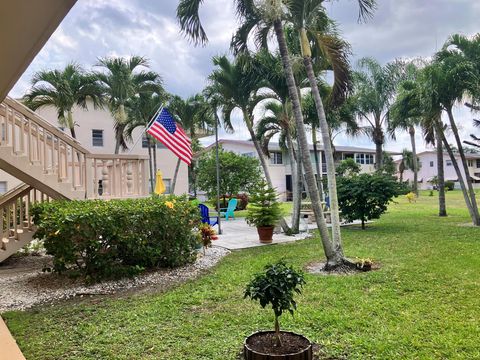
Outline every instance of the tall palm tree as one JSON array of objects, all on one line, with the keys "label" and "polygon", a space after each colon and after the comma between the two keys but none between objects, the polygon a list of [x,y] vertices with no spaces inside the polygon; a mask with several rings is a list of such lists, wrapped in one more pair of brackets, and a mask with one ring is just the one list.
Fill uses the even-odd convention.
[{"label": "tall palm tree", "polygon": [[384,129],[388,118],[388,112],[393,101],[397,85],[400,79],[401,71],[401,64],[397,63],[388,63],[382,67],[374,58],[364,58],[359,61],[359,68],[354,74],[354,89],[359,109],[358,114],[360,120],[368,124],[363,128],[365,132],[372,140],[376,147],[376,170],[381,169],[383,164],[383,148],[385,141],[385,133]]},{"label": "tall palm tree", "polygon": [[[184,99],[178,96],[173,96],[168,107],[169,111],[175,116],[176,120],[183,128],[192,140],[192,147],[198,146],[197,137],[198,130],[211,130],[214,125],[215,121],[214,115],[211,107],[207,102],[203,94],[200,93]],[[175,169],[171,190],[173,194],[176,184],[181,160],[178,159]],[[189,174],[193,184],[194,192],[196,192],[196,176],[194,168],[190,166],[189,170]]]},{"label": "tall palm tree", "polygon": [[407,149],[403,149],[402,153],[402,157],[399,164],[398,171],[400,175],[399,180],[401,184],[403,181],[403,177],[404,171],[409,169],[413,169],[414,165],[413,157],[413,153]]},{"label": "tall palm tree", "polygon": [[32,87],[26,94],[23,99],[26,105],[33,110],[48,106],[52,106],[56,108],[58,121],[61,126],[69,129],[73,138],[76,138],[75,128],[76,124],[73,118],[73,108],[75,105],[85,109],[88,109],[88,100],[92,101],[94,108],[102,107],[103,96],[102,89],[96,82],[96,77],[91,74],[85,72],[79,65],[73,63],[68,65],[62,70],[43,70],[35,73],[32,79]]},{"label": "tall palm tree", "polygon": [[[253,29],[257,30],[256,39],[263,43],[267,41],[269,29],[273,25],[274,31],[278,44],[287,83],[297,130],[300,153],[303,161],[306,181],[322,243],[327,260],[326,268],[329,269],[352,264],[344,257],[342,245],[339,239],[339,229],[335,239],[332,243],[325,221],[313,170],[310,158],[310,154],[305,127],[301,110],[300,99],[293,72],[285,37],[283,25],[285,7],[283,2],[279,0],[266,0],[259,4],[248,0],[236,0],[237,13],[242,22],[239,31],[246,39]],[[201,25],[198,11],[201,0],[181,0],[177,9],[177,15],[182,29],[195,43],[205,43],[207,39],[206,33]],[[358,0],[362,3],[374,3],[374,0]]]},{"label": "tall palm tree", "polygon": [[139,56],[133,56],[129,58],[113,57],[108,57],[100,58],[97,65],[102,70],[95,73],[104,88],[109,107],[115,122],[116,143],[115,150],[115,154],[119,153],[120,147],[124,150],[128,148],[124,136],[124,131],[127,120],[127,115],[125,105],[133,96],[146,92],[155,91],[156,84],[162,80],[157,73],[139,69],[144,68],[148,68],[149,64],[146,58]]}]

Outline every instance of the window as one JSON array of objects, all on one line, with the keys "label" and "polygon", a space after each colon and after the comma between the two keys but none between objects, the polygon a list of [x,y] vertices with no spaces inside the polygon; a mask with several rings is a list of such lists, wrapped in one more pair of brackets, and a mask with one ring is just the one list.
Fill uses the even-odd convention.
[{"label": "window", "polygon": [[470,167],[474,167],[474,161],[472,160],[467,160],[467,166]]},{"label": "window", "polygon": [[452,161],[450,160],[446,160],[446,166],[452,166]]},{"label": "window", "polygon": [[157,142],[157,149],[166,149],[166,147],[163,143],[159,142]]},{"label": "window", "polygon": [[6,132],[5,125],[3,122],[1,125],[1,141],[5,141],[6,139]]},{"label": "window", "polygon": [[430,167],[434,167],[434,161],[430,161]]},{"label": "window", "polygon": [[92,146],[101,147],[103,147],[103,130],[93,129],[92,130]]},{"label": "window", "polygon": [[278,165],[284,164],[283,163],[282,153],[280,152],[272,152],[274,153],[270,153],[270,156],[271,164]]},{"label": "window", "polygon": [[165,192],[165,194],[171,194],[171,179],[163,179],[164,184],[166,189]]},{"label": "window", "polygon": [[374,155],[372,154],[364,154],[362,153],[358,154],[359,153],[355,154],[355,162],[359,164],[374,164]]},{"label": "window", "polygon": [[253,157],[251,158],[255,157],[255,153],[253,152],[246,152],[248,153],[244,153],[241,155],[248,157]]},{"label": "window", "polygon": [[479,168],[480,168],[480,159],[477,159],[476,162],[476,167]]},{"label": "window", "polygon": [[5,181],[0,181],[0,194],[3,194],[7,192],[7,182]]},{"label": "window", "polygon": [[148,144],[148,139],[146,134],[145,133],[142,137],[142,148],[148,148],[149,142]]}]

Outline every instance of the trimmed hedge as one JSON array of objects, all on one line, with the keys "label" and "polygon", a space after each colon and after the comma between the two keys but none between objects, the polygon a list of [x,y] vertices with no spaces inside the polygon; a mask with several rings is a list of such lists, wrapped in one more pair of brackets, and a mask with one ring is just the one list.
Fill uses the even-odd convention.
[{"label": "trimmed hedge", "polygon": [[194,230],[200,219],[198,208],[184,197],[162,197],[154,196],[149,198],[121,200],[54,201],[35,205],[33,209],[33,218],[37,228],[36,237],[43,240],[48,254],[53,255],[53,270],[60,273],[67,272],[83,276],[87,282],[92,282],[136,274],[148,268],[163,267],[177,267],[194,261],[196,256],[195,248],[198,242],[198,233]]}]

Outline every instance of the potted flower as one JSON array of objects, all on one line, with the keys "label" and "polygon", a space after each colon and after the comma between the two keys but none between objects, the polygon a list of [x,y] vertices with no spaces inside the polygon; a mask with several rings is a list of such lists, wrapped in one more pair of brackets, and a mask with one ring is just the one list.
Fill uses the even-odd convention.
[{"label": "potted flower", "polygon": [[264,180],[251,192],[249,203],[247,207],[247,213],[246,220],[249,225],[257,227],[260,242],[267,243],[271,243],[272,241],[274,227],[281,217],[281,210],[279,202],[277,200],[277,195],[274,189],[272,189]]},{"label": "potted flower", "polygon": [[303,359],[307,360],[312,359],[312,344],[306,337],[292,332],[280,331],[279,319],[283,312],[287,311],[293,316],[296,306],[294,299],[294,294],[301,294],[301,288],[305,283],[303,273],[297,271],[283,261],[280,261],[274,264],[267,265],[264,272],[256,275],[254,277],[246,287],[244,294],[244,298],[248,297],[259,302],[263,309],[270,304],[275,316],[274,325],[274,331],[260,331],[248,336],[244,344],[244,358],[248,360],[261,359],[265,360],[272,359]]}]

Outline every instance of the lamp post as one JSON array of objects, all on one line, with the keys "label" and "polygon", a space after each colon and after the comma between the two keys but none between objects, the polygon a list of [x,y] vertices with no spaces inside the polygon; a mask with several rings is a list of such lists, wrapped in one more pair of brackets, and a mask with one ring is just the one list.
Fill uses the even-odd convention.
[{"label": "lamp post", "polygon": [[221,226],[220,205],[220,179],[219,158],[219,154],[218,133],[218,121],[219,123],[218,115],[216,109],[215,110],[215,134],[216,156],[216,169],[217,191],[217,202],[218,224],[218,234],[222,234]]}]

